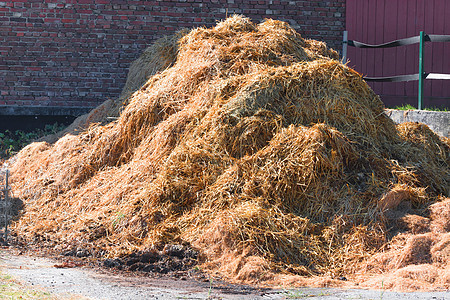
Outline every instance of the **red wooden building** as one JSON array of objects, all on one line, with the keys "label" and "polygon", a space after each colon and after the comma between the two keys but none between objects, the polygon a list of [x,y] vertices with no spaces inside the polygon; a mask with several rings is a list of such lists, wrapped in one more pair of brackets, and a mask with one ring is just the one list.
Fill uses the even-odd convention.
[{"label": "red wooden building", "polygon": [[[395,40],[419,35],[420,30],[430,34],[450,35],[450,0],[346,0],[346,28],[348,32],[348,39],[370,44],[379,44]],[[418,73],[419,44],[393,48],[381,49],[365,49],[349,47],[348,51],[349,65],[359,72],[366,76],[373,77],[413,74]],[[390,107],[403,104],[417,105],[418,81],[387,83],[369,83],[375,92],[381,96],[385,104]],[[424,68],[425,72],[450,74],[450,42],[445,43],[426,43],[424,49]],[[450,80],[425,80],[423,101],[424,107],[450,107]]]}]

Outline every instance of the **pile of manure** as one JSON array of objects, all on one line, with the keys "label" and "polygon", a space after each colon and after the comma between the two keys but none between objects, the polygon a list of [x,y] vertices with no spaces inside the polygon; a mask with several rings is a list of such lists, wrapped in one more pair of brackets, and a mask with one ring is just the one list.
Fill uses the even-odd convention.
[{"label": "pile of manure", "polygon": [[[24,200],[25,208],[12,230],[29,242],[46,243],[63,251],[76,248],[87,249],[91,255],[108,259],[167,249],[166,245],[179,245],[196,249],[203,269],[232,281],[257,283],[276,282],[277,278],[312,278],[319,275],[330,279],[320,284],[332,284],[335,278],[358,279],[362,272],[384,272],[372,266],[399,268],[436,259],[435,269],[444,268],[443,262],[449,258],[449,244],[426,231],[437,230],[448,241],[449,226],[438,216],[432,225],[433,208],[449,197],[450,180],[449,165],[450,143],[447,138],[439,137],[423,124],[407,123],[396,126],[385,114],[383,104],[357,72],[338,61],[338,54],[321,42],[304,39],[285,22],[270,20],[257,24],[242,16],[232,16],[210,28],[199,28],[167,38],[168,56],[158,64],[149,50],[141,60],[143,69],[148,61],[150,70],[138,70],[140,62],[134,64],[124,93],[132,94],[124,102],[117,119],[110,122],[96,123],[76,135],[66,134],[53,144],[41,142],[28,145],[10,161],[14,195]],[[420,238],[437,254],[418,259],[409,257],[398,240],[407,233],[426,235]],[[395,250],[405,257],[389,261],[381,255]],[[151,76],[137,91],[131,93],[147,76]],[[415,224],[414,218],[424,219],[420,226]],[[439,285],[448,287],[450,282],[440,280]],[[408,240],[404,246],[411,248],[415,242]]]}]

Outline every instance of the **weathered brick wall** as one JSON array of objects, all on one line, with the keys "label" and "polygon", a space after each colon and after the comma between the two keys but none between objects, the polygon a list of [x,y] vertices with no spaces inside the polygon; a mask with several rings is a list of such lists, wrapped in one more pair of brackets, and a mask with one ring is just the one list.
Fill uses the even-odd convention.
[{"label": "weathered brick wall", "polygon": [[323,40],[335,49],[339,49],[345,24],[345,0],[327,1],[275,1],[203,0],[126,1],[118,0],[13,0],[0,3],[0,109],[6,106],[81,107],[92,107],[109,98],[117,97],[125,81],[130,62],[137,58],[143,50],[157,38],[170,33],[181,27],[211,26],[228,15],[236,13],[245,15],[255,21],[271,18],[287,21],[305,37]]}]

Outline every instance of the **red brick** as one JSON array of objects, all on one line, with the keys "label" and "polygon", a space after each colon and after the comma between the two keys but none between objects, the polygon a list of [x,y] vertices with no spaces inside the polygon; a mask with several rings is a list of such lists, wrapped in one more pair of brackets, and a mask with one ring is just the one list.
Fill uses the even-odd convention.
[{"label": "red brick", "polygon": [[[325,6],[318,4],[330,1],[295,1],[296,5],[290,5],[288,1],[275,0],[271,2],[259,0],[244,1],[236,0],[234,4],[224,0],[203,0],[130,1],[117,3],[109,0],[33,1],[7,1],[5,6],[0,7],[0,37],[1,41],[0,78],[1,101],[5,103],[20,103],[24,105],[52,105],[87,105],[91,106],[108,98],[116,98],[126,79],[127,69],[132,61],[155,39],[183,27],[191,27],[200,25],[213,26],[216,20],[224,19],[227,11],[229,15],[233,13],[246,14],[256,22],[261,21],[268,10],[272,12],[271,17],[297,24],[295,28],[305,37],[326,40],[333,47],[340,46],[340,33],[345,23],[345,0],[337,0]],[[338,18],[334,17],[335,12],[340,12],[342,17]],[[12,12],[20,12],[21,16],[12,16]],[[70,3],[72,7],[67,7],[62,3]]]},{"label": "red brick", "polygon": [[61,22],[64,23],[76,23],[77,22],[76,19],[61,19]]}]

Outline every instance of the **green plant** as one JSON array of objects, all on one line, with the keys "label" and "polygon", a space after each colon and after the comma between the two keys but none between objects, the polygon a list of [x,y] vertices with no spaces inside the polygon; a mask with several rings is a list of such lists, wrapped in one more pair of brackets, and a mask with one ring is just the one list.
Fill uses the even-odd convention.
[{"label": "green plant", "polygon": [[312,297],[314,295],[306,294],[304,292],[297,290],[288,290],[286,294],[286,298],[289,299],[299,299],[308,297]]},{"label": "green plant", "polygon": [[450,109],[446,107],[440,107],[442,108],[434,107],[427,107],[423,110],[432,111],[441,111],[446,112],[450,111]]},{"label": "green plant", "polygon": [[58,132],[65,128],[66,126],[61,124],[55,123],[56,124],[47,125],[42,129],[35,129],[37,130],[27,132],[20,130],[13,131],[7,130],[0,132],[0,158],[8,158],[15,154],[19,151],[24,147],[29,144],[44,136]]},{"label": "green plant", "polygon": [[392,109],[401,110],[416,110],[416,108],[409,104],[404,104],[400,106],[396,106]]},{"label": "green plant", "polygon": [[[400,106],[396,106],[392,109],[401,110],[417,110],[415,107],[409,104],[404,104]],[[422,110],[431,111],[445,111],[445,112],[449,111],[449,108],[443,107],[437,108],[439,107],[426,107]]]},{"label": "green plant", "polygon": [[290,289],[286,291],[285,294],[286,299],[300,299],[312,297],[323,297],[331,295],[330,293],[325,291],[321,291],[318,293],[312,293],[309,291],[310,293],[304,293],[306,292],[301,290],[295,289]]},{"label": "green plant", "polygon": [[212,294],[212,284],[213,280],[214,279],[210,278],[210,282],[208,294],[208,298],[206,299],[210,299]]},{"label": "green plant", "polygon": [[112,226],[114,230],[116,226],[125,216],[126,215],[120,212],[116,212],[116,217],[112,223]]},{"label": "green plant", "polygon": [[0,299],[46,299],[50,300],[57,299],[57,297],[53,295],[48,292],[29,287],[28,287],[21,283],[15,280],[8,274],[0,273]]},{"label": "green plant", "polygon": [[382,280],[381,285],[381,289],[380,300],[384,299],[383,298],[383,296],[385,291],[384,284],[384,280]]}]

